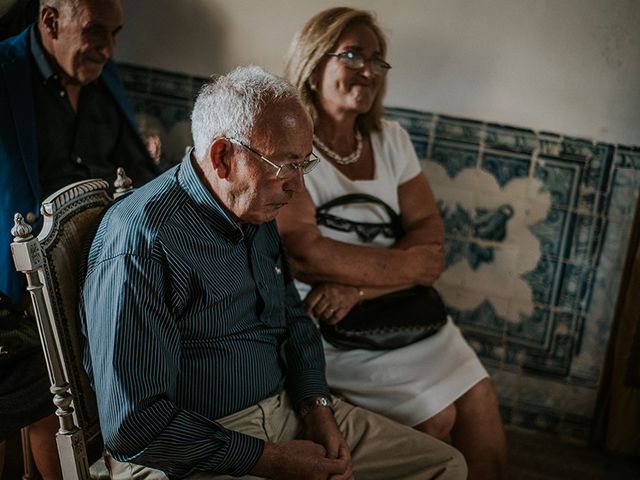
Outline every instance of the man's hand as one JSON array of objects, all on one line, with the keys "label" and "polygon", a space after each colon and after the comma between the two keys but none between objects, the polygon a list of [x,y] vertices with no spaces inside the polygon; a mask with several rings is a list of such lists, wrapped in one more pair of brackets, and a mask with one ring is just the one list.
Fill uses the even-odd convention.
[{"label": "man's hand", "polygon": [[286,480],[352,480],[350,458],[327,458],[325,448],[320,444],[307,440],[294,440],[286,442],[266,444],[263,453],[251,474],[258,476]]},{"label": "man's hand", "polygon": [[349,480],[353,478],[350,450],[345,440],[336,423],[331,409],[327,407],[319,407],[310,411],[304,418],[305,429],[304,430],[304,437],[317,443],[324,446],[327,458],[348,461],[348,468],[342,474],[329,476],[330,480]]}]

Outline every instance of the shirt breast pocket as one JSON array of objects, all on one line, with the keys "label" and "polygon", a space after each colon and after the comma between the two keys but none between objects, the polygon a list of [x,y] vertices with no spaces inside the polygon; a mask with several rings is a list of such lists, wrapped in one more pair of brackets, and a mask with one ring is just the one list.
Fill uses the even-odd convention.
[{"label": "shirt breast pocket", "polygon": [[263,302],[264,302],[264,308],[261,317],[263,322],[273,327],[280,327],[286,325],[285,312],[285,288],[286,288],[284,276],[283,256],[279,253],[275,259],[270,255],[260,254],[261,259],[260,278],[258,282],[258,289]]}]

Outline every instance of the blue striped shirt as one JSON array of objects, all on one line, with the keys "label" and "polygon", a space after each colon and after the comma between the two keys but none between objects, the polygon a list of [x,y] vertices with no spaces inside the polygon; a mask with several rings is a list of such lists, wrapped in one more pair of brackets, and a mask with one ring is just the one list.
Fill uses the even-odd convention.
[{"label": "blue striped shirt", "polygon": [[89,252],[86,277],[81,300],[81,315],[89,342],[84,363],[96,389],[103,436],[107,450],[118,460],[131,461],[163,470],[173,477],[181,477],[198,470],[240,476],[249,473],[261,455],[265,444],[259,439],[224,428],[213,420],[245,408],[286,389],[295,404],[307,396],[329,394],[324,375],[324,358],[318,331],[305,312],[293,283],[274,222],[258,225],[238,225],[204,186],[187,155],[183,162],[110,208],[102,220]]}]

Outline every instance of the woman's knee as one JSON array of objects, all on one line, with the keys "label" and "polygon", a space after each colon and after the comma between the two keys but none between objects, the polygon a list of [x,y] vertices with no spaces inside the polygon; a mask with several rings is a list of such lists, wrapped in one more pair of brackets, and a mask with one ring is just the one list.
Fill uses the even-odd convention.
[{"label": "woman's knee", "polygon": [[450,404],[449,406],[420,424],[414,427],[415,428],[432,436],[441,440],[446,438],[451,431],[456,421],[457,411],[454,404]]},{"label": "woman's knee", "polygon": [[463,416],[469,414],[474,416],[482,414],[488,414],[492,412],[498,413],[498,398],[494,386],[488,377],[479,382],[458,399],[455,403],[459,414]]}]

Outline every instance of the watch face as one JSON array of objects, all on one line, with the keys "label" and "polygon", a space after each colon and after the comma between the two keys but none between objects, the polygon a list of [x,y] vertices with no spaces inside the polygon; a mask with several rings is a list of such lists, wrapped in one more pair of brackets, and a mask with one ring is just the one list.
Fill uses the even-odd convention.
[{"label": "watch face", "polygon": [[332,403],[330,399],[326,397],[318,396],[320,397],[310,397],[303,400],[300,405],[299,412],[300,417],[303,418],[314,409],[318,407],[328,407],[333,411]]}]

